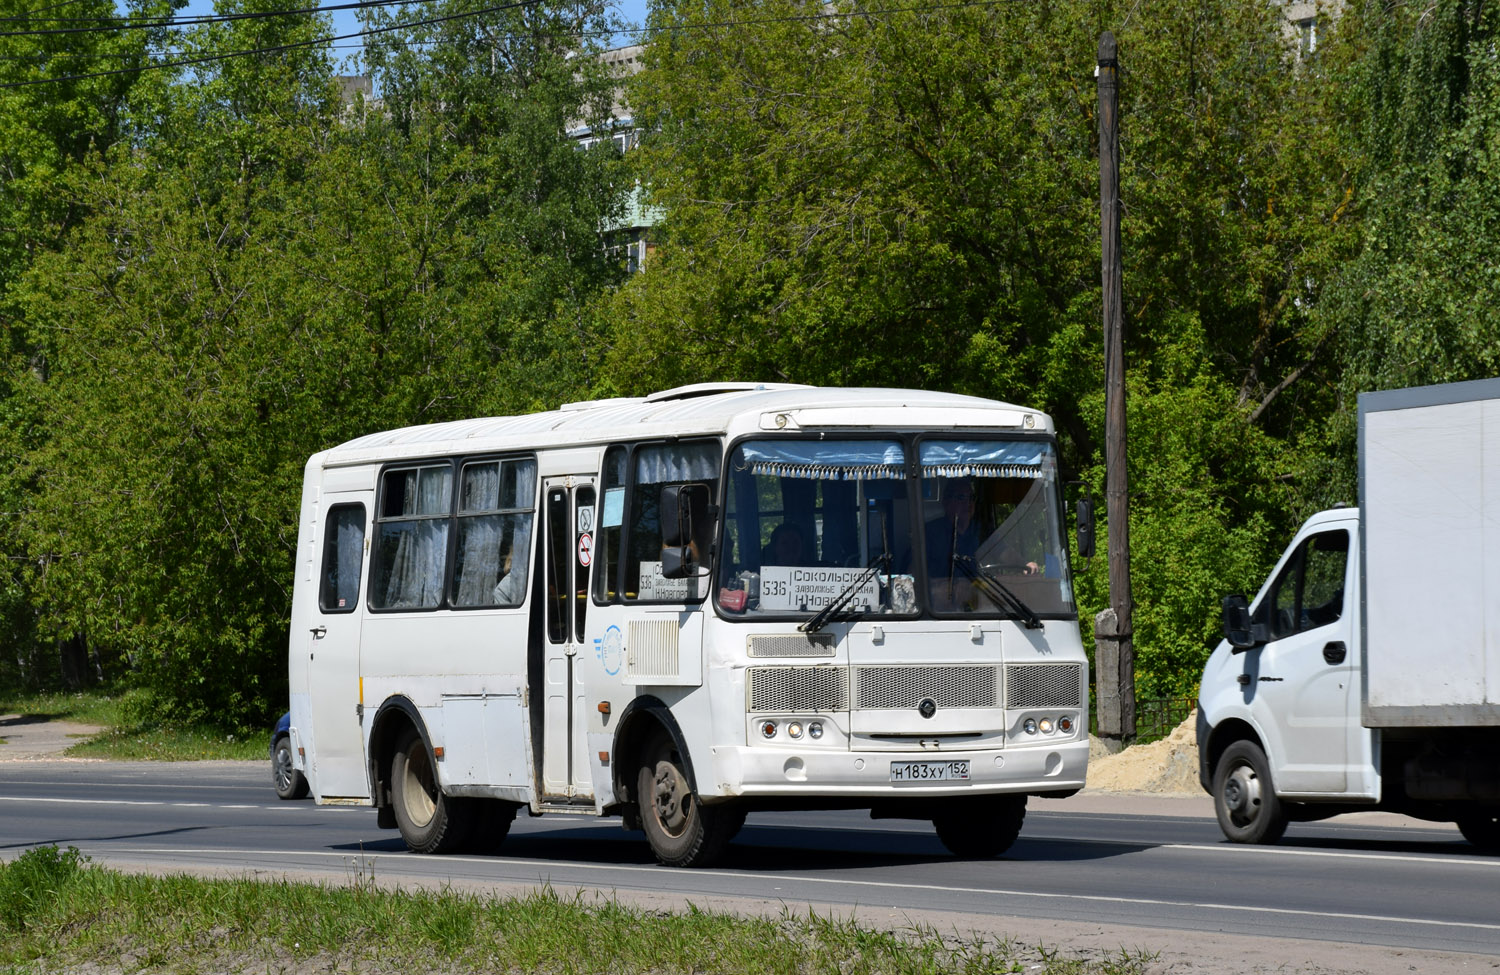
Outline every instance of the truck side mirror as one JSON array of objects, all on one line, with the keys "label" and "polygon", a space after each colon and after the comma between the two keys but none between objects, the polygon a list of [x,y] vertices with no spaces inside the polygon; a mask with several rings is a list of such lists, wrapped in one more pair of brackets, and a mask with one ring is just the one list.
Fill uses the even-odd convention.
[{"label": "truck side mirror", "polygon": [[1224,597],[1222,601],[1222,614],[1224,638],[1230,645],[1235,653],[1243,652],[1261,642],[1256,639],[1250,611],[1246,597],[1240,594],[1232,594]]},{"label": "truck side mirror", "polygon": [[1085,558],[1091,558],[1095,551],[1095,527],[1092,501],[1091,497],[1085,497],[1076,502],[1077,546],[1080,557]]}]

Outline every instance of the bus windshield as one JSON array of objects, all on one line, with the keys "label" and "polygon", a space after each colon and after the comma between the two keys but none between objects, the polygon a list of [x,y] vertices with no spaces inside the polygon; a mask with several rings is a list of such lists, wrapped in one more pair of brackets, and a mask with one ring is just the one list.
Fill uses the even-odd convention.
[{"label": "bus windshield", "polygon": [[1044,441],[924,441],[917,445],[916,477],[908,460],[911,447],[898,440],[776,440],[744,441],[730,454],[719,557],[717,606],[729,618],[793,617],[815,613],[842,597],[843,611],[862,616],[910,616],[924,612],[971,617],[1073,616],[1074,610],[1062,544],[1053,448]]},{"label": "bus windshield", "polygon": [[[911,614],[917,611],[915,581],[908,568],[898,565],[898,557],[910,551],[912,535],[905,453],[902,443],[889,440],[814,441],[744,441],[730,456],[720,562],[719,605],[728,616],[808,615],[822,609],[858,581],[848,603],[852,610],[880,614]],[[879,562],[880,572],[865,571]]]},{"label": "bus windshield", "polygon": [[919,447],[923,525],[922,536],[927,605],[938,614],[1072,616],[1075,611],[1067,566],[1053,446],[1043,441],[924,440]]}]

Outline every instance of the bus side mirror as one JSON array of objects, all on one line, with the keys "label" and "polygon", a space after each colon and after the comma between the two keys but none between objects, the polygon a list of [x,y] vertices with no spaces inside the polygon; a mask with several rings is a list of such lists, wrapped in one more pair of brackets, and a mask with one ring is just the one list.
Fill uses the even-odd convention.
[{"label": "bus side mirror", "polygon": [[696,567],[690,546],[674,546],[665,548],[661,551],[661,576],[666,579],[681,579],[694,577],[696,573]]},{"label": "bus side mirror", "polygon": [[672,579],[689,578],[695,576],[699,567],[694,546],[695,535],[694,512],[700,512],[706,517],[709,497],[707,486],[703,484],[682,484],[663,487],[660,498],[660,521],[663,539],[662,562],[661,570],[663,578]]},{"label": "bus side mirror", "polygon": [[1093,506],[1091,497],[1086,497],[1077,501],[1076,506],[1077,534],[1077,548],[1081,558],[1091,558],[1095,552],[1095,528]]},{"label": "bus side mirror", "polygon": [[1222,614],[1224,638],[1230,645],[1235,653],[1241,653],[1264,642],[1263,633],[1257,631],[1264,630],[1264,624],[1257,626],[1253,621],[1246,597],[1240,594],[1231,594],[1222,599]]}]

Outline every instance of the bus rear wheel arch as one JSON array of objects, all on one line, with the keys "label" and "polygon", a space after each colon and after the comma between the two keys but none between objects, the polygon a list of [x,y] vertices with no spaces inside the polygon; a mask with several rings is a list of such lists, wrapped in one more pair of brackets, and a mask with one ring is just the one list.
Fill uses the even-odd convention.
[{"label": "bus rear wheel arch", "polygon": [[414,853],[441,854],[462,849],[469,840],[481,811],[474,800],[444,794],[438,784],[435,762],[429,747],[415,728],[409,726],[398,733],[391,760],[389,778],[392,804],[398,829],[407,845]]}]

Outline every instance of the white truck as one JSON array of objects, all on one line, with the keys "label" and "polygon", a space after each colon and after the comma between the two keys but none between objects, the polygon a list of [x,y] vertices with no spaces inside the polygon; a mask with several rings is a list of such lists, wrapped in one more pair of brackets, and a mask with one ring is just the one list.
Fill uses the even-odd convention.
[{"label": "white truck", "polygon": [[1273,843],[1291,821],[1311,821],[1350,811],[1385,809],[1432,821],[1454,822],[1472,845],[1500,853],[1500,378],[1480,381],[1361,394],[1358,401],[1359,508],[1336,508],[1315,514],[1303,525],[1252,602],[1235,594],[1223,600],[1224,637],[1206,663],[1200,690],[1197,732],[1201,784],[1212,796],[1224,836],[1241,843]]}]

